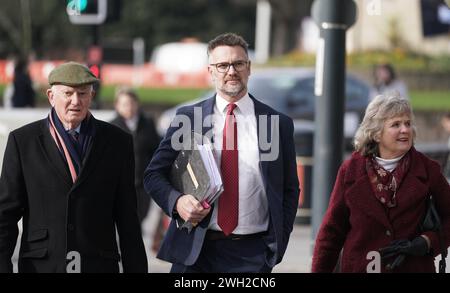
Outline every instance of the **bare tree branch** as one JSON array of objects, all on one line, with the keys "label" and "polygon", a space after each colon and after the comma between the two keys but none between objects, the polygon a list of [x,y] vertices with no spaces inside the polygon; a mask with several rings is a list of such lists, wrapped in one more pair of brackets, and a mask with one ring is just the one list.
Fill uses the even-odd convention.
[{"label": "bare tree branch", "polygon": [[16,49],[22,53],[21,38],[21,32],[19,28],[15,27],[13,23],[9,17],[4,13],[4,10],[0,10],[0,29],[4,30],[7,35],[16,48]]}]

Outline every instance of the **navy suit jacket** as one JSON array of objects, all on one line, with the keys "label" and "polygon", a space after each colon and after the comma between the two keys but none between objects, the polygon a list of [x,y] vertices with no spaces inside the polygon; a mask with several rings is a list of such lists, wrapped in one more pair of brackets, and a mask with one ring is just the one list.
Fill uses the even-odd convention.
[{"label": "navy suit jacket", "polygon": [[[271,268],[280,262],[286,249],[291,231],[292,231],[298,204],[299,186],[297,174],[295,149],[293,139],[293,120],[260,102],[250,95],[254,103],[258,128],[266,126],[269,139],[265,140],[273,144],[271,139],[278,138],[279,153],[274,160],[270,161],[261,160],[260,166],[269,206],[270,219],[268,233],[264,239],[270,251],[267,255],[266,262]],[[146,190],[160,207],[173,219],[178,216],[175,212],[176,201],[183,194],[172,187],[169,176],[171,167],[179,152],[173,149],[171,145],[171,138],[175,131],[181,128],[181,125],[170,127],[144,174],[144,185]],[[200,253],[212,212],[210,212],[190,234],[186,229],[177,229],[175,221],[171,222],[157,257],[170,262],[188,266],[194,264]],[[194,129],[194,118],[204,122],[205,117],[212,115],[215,102],[215,96],[197,104],[180,108],[176,115],[184,115],[189,118],[193,131],[200,132],[204,135],[211,133],[211,124],[204,126],[199,130]],[[270,122],[261,126],[258,117],[262,115],[275,115],[279,117],[279,125],[272,127],[270,117],[266,120]],[[271,149],[267,149],[259,144],[260,154],[269,153]]]}]

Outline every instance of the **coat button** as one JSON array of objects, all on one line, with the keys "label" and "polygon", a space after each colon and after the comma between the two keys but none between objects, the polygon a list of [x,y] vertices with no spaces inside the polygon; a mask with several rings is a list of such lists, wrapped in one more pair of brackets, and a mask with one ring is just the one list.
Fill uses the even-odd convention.
[{"label": "coat button", "polygon": [[69,231],[73,231],[74,229],[74,225],[72,224],[68,224],[68,226],[67,227]]},{"label": "coat button", "polygon": [[391,236],[391,234],[390,230],[386,230],[386,236]]}]

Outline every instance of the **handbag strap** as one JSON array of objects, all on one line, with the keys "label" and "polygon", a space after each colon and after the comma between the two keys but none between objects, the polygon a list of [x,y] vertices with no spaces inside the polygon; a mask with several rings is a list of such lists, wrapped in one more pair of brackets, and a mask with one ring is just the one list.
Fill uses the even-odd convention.
[{"label": "handbag strap", "polygon": [[434,227],[434,231],[436,232],[438,236],[441,255],[441,259],[439,261],[439,273],[445,273],[446,269],[446,258],[448,253],[442,233],[442,229],[441,224],[439,220],[440,219],[439,215],[435,206],[434,200],[432,195],[431,194],[428,198],[428,202],[429,206],[428,209],[432,209],[436,215],[438,219],[438,224]]},{"label": "handbag strap", "polygon": [[447,248],[446,248],[443,237],[441,231],[441,229],[440,228],[437,232],[438,234],[441,252],[441,258],[439,262],[439,273],[445,273],[446,271],[446,258],[448,254]]},{"label": "handbag strap", "polygon": [[[439,261],[439,273],[445,273],[446,271],[446,258],[448,254],[448,252],[445,243],[442,233],[442,229],[441,225],[438,225],[438,228],[436,232],[438,234],[440,249],[441,254],[441,258]],[[430,199],[430,203],[433,207],[435,210],[435,206],[434,201],[432,196],[430,196],[429,201]]]}]

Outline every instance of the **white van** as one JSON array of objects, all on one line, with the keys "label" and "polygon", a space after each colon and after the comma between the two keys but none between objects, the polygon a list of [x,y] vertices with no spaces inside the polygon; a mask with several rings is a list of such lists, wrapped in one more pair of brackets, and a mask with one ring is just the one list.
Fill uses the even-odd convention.
[{"label": "white van", "polygon": [[179,42],[167,43],[156,47],[152,55],[151,62],[160,72],[168,74],[176,74],[197,73],[205,70],[208,64],[207,51],[207,43],[194,42],[190,41],[191,42]]}]

